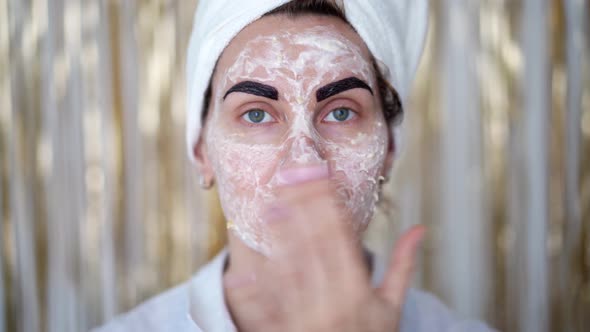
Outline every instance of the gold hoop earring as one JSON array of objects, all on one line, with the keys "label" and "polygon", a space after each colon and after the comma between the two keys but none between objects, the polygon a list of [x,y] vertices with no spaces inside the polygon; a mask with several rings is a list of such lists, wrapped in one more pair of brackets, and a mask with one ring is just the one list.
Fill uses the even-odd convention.
[{"label": "gold hoop earring", "polygon": [[376,203],[379,203],[381,200],[383,184],[387,182],[388,180],[388,178],[382,175],[380,175],[377,179],[377,185],[378,183],[377,191],[375,194],[375,199]]}]

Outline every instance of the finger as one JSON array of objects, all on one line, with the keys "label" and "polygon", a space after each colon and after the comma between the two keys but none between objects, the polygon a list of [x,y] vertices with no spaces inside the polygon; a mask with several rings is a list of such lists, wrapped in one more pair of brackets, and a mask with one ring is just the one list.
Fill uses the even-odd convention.
[{"label": "finger", "polygon": [[[283,184],[278,191],[279,203],[283,202],[281,209],[283,213],[288,207],[297,215],[292,218],[282,218],[298,220],[295,225],[286,225],[286,227],[293,226],[295,230],[305,231],[304,235],[319,235],[324,234],[323,229],[328,229],[341,235],[348,236],[345,231],[345,218],[342,214],[343,209],[337,198],[337,188],[333,168],[329,162],[316,165],[297,167],[281,170],[277,176],[279,183]],[[309,239],[303,236],[302,240]]]},{"label": "finger", "polygon": [[335,297],[327,295],[345,295],[342,293],[353,291],[352,287],[361,285],[364,277],[368,288],[368,276],[363,268],[361,250],[356,248],[348,225],[336,203],[334,188],[329,179],[324,179],[283,187],[278,192],[279,200],[270,220],[274,219],[269,228],[275,235],[276,242],[273,246],[274,273],[280,274],[280,280],[285,283],[285,289],[298,290],[296,294],[284,293],[286,302],[293,302],[296,306],[303,303],[311,303],[320,304],[320,300]]},{"label": "finger", "polygon": [[352,298],[360,292],[371,291],[367,269],[364,263],[360,242],[355,239],[350,223],[337,201],[335,189],[331,182],[313,182],[296,192],[287,191],[284,196],[298,201],[302,206],[294,211],[294,219],[297,226],[289,233],[294,237],[299,237],[294,243],[300,247],[294,251],[287,252],[288,258],[283,262],[299,260],[289,254],[302,252],[306,255],[298,255],[302,267],[306,271],[305,278],[309,292],[302,293],[302,303],[316,303],[318,308],[322,308],[322,301],[332,301],[336,298]]},{"label": "finger", "polygon": [[267,232],[272,240],[270,258],[281,259],[296,253],[301,254],[301,250],[307,249],[306,245],[308,241],[306,228],[313,226],[318,218],[327,218],[327,216],[316,215],[325,211],[310,211],[310,201],[316,200],[323,201],[323,197],[327,194],[326,188],[328,185],[328,180],[316,180],[301,184],[285,186],[279,189],[277,193],[277,198],[262,217],[267,226]]},{"label": "finger", "polygon": [[350,222],[337,202],[335,188],[329,180],[320,180],[293,187],[283,188],[280,193],[283,202],[291,207],[292,223],[285,226],[288,237],[282,248],[286,249],[283,253],[289,255],[297,252],[302,249],[315,258],[330,261],[325,263],[347,261],[354,257],[355,251],[361,251],[354,247],[356,243],[350,227]]},{"label": "finger", "polygon": [[318,267],[319,249],[320,243],[325,240],[330,232],[335,233],[330,227],[338,217],[331,205],[328,180],[318,180],[301,184],[284,187],[280,189],[277,202],[273,210],[275,222],[271,222],[268,228],[274,239],[273,247],[271,255],[277,263],[289,264],[286,268],[298,269],[303,268],[308,269]]},{"label": "finger", "polygon": [[281,170],[277,175],[277,180],[280,186],[277,192],[277,199],[269,206],[263,216],[263,220],[268,224],[268,231],[273,241],[272,245],[275,249],[280,248],[283,244],[287,244],[292,241],[287,241],[290,228],[297,225],[292,225],[293,213],[297,208],[295,205],[300,202],[297,198],[289,197],[286,193],[292,192],[301,195],[309,195],[310,188],[303,184],[311,182],[325,180],[329,179],[329,170],[326,164],[319,164],[317,165],[300,166]]},{"label": "finger", "polygon": [[267,224],[267,230],[273,240],[266,269],[276,277],[274,282],[282,284],[282,305],[293,308],[300,308],[303,303],[309,302],[316,292],[319,282],[323,276],[322,264],[311,238],[309,229],[316,219],[334,218],[319,210],[309,203],[315,201],[321,205],[328,193],[327,188],[329,184],[327,179],[283,186],[279,191],[277,200],[265,215],[264,219]]},{"label": "finger", "polygon": [[363,262],[362,247],[352,231],[350,216],[347,216],[342,199],[337,192],[338,187],[332,166],[323,164],[309,167],[299,167],[281,171],[277,176],[283,185],[277,191],[277,205],[270,210],[274,216],[266,219],[278,221],[268,227],[269,232],[275,240],[272,253],[277,263],[289,264],[276,267],[283,273],[292,275],[294,283],[302,287],[307,284],[324,292],[329,288],[348,288],[339,285],[361,285],[366,281],[366,287],[370,289],[368,281],[369,275]]},{"label": "finger", "polygon": [[[321,216],[317,216],[317,211],[308,211],[312,202],[316,200],[326,204],[325,198],[329,196],[331,190],[329,180],[330,175],[328,165],[324,163],[317,165],[297,167],[281,170],[277,176],[278,181],[282,184],[277,190],[277,199],[274,205],[269,209],[270,215],[264,217],[270,224],[268,228],[269,232],[275,240],[272,246],[275,255],[281,253],[292,253],[293,249],[300,249],[308,240],[306,236],[309,232],[303,232],[309,227],[313,227],[316,221]],[[328,221],[334,218],[327,218]]]},{"label": "finger", "polygon": [[408,288],[411,282],[415,264],[417,251],[422,240],[426,229],[424,226],[419,225],[411,228],[403,234],[396,244],[393,251],[388,271],[382,284],[380,290],[381,295],[391,304],[397,308],[401,308]]}]

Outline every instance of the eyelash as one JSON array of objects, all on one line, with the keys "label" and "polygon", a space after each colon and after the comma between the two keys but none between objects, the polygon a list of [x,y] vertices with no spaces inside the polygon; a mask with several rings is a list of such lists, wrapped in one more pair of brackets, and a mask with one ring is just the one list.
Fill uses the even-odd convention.
[{"label": "eyelash", "polygon": [[[248,126],[253,127],[258,127],[263,126],[270,125],[277,122],[276,117],[270,113],[261,108],[254,107],[249,109],[240,115],[240,119]],[[321,120],[322,123],[333,124],[347,124],[357,118],[359,114],[351,108],[346,106],[340,106],[332,109],[326,113],[322,115]],[[325,120],[331,115],[338,110],[347,110],[349,113],[346,119],[342,121],[334,120]],[[249,121],[248,115],[255,111],[259,111],[264,113],[264,117],[261,122],[257,122]]]},{"label": "eyelash", "polygon": [[[358,114],[358,113],[348,107],[342,106],[343,107],[338,107],[333,109],[326,114],[322,119],[322,122],[344,124],[349,122],[357,118]],[[334,117],[332,114],[337,111],[341,111],[339,110],[344,110],[348,112],[347,114],[347,118],[344,120],[340,121],[334,118],[334,120],[325,120],[330,116]]]}]

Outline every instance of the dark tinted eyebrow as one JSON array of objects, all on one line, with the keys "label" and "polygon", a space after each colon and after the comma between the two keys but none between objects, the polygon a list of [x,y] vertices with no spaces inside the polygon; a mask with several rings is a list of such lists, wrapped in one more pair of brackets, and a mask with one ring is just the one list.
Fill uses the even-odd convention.
[{"label": "dark tinted eyebrow", "polygon": [[316,91],[316,96],[317,102],[320,102],[335,95],[343,92],[349,90],[357,88],[362,88],[368,90],[372,95],[373,92],[369,85],[360,79],[356,77],[349,77],[329,84],[322,87]]},{"label": "dark tinted eyebrow", "polygon": [[241,92],[263,97],[268,98],[274,100],[278,100],[278,93],[277,89],[269,85],[264,84],[252,81],[243,81],[231,87],[224,95],[223,100],[225,100],[228,95],[234,92]]}]

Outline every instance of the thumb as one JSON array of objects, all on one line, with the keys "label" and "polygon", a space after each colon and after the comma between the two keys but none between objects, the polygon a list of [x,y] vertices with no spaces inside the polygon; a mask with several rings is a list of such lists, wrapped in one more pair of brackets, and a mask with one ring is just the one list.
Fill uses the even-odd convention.
[{"label": "thumb", "polygon": [[423,239],[426,227],[418,225],[412,227],[404,233],[395,245],[392,254],[389,267],[384,280],[380,288],[381,295],[391,304],[396,308],[401,308],[408,288],[410,284],[414,270],[416,258],[416,254],[419,246]]}]

